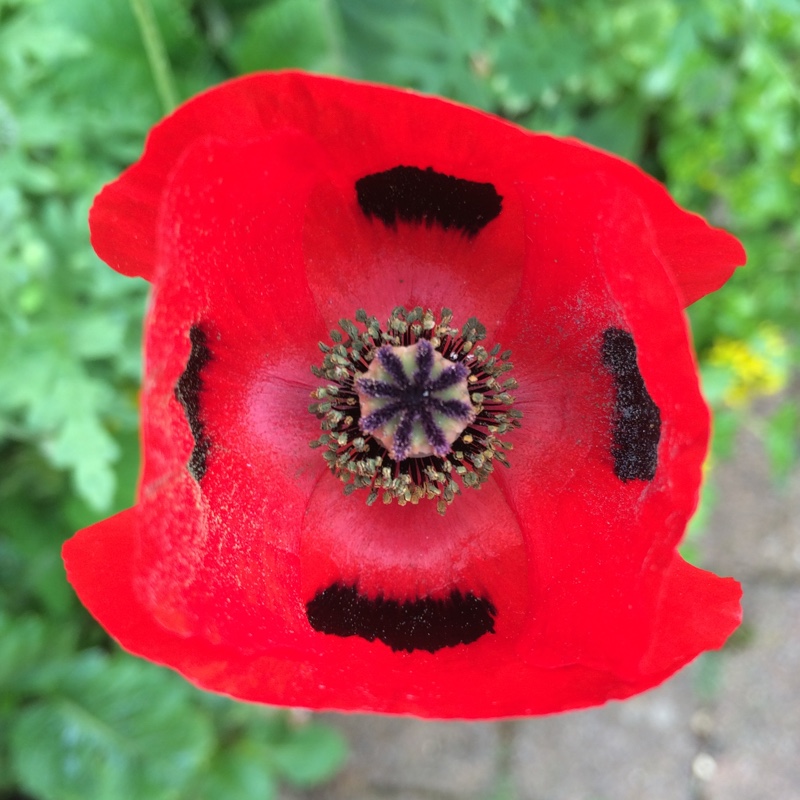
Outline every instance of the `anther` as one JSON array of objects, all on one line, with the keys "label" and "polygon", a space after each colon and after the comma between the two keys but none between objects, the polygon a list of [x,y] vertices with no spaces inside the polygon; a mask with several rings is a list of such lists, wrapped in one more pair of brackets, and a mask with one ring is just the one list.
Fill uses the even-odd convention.
[{"label": "anther", "polygon": [[425,499],[435,500],[441,514],[464,487],[479,488],[493,471],[495,462],[508,466],[508,462],[497,450],[511,450],[511,444],[496,437],[519,426],[520,412],[510,409],[513,399],[508,390],[517,387],[513,379],[497,380],[512,367],[506,360],[510,353],[495,345],[490,352],[476,343],[485,338],[486,329],[476,318],[470,318],[461,330],[451,327],[452,311],[443,308],[438,320],[430,310],[395,308],[385,327],[363,310],[356,311],[355,319],[363,328],[344,318],[338,323],[343,332],[330,336],[335,345],[320,343],[323,359],[322,367],[312,366],[312,373],[327,383],[314,391],[309,409],[320,421],[323,433],[311,446],[324,447],[323,457],[333,473],[344,482],[346,495],[365,487],[368,506],[380,499],[385,503],[416,504]]}]

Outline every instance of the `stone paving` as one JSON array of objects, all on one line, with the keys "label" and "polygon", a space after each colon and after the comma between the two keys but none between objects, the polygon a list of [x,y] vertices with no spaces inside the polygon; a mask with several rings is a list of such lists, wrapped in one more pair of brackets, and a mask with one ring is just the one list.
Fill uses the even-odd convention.
[{"label": "stone paving", "polygon": [[771,478],[762,447],[752,436],[742,435],[733,460],[720,464],[715,471],[716,502],[708,529],[700,542],[704,565],[718,573],[737,577],[745,587],[745,623],[722,654],[708,654],[656,690],[623,703],[555,717],[488,723],[444,723],[361,715],[325,715],[328,721],[343,731],[352,745],[348,766],[332,784],[310,792],[286,792],[282,800],[619,800],[800,800],[800,468],[780,487]]}]

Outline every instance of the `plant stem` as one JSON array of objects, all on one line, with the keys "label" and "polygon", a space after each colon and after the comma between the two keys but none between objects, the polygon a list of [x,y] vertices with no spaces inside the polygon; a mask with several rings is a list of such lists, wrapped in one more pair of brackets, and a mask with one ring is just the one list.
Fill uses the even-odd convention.
[{"label": "plant stem", "polygon": [[163,41],[154,15],[149,0],[129,0],[138,24],[150,67],[156,87],[164,112],[169,114],[178,104],[178,97],[171,68]]}]

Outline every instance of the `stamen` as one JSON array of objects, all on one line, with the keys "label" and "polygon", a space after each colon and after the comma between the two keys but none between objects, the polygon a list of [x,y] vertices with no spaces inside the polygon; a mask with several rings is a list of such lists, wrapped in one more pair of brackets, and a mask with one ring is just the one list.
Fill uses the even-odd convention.
[{"label": "stamen", "polygon": [[345,494],[367,488],[366,502],[371,505],[380,497],[386,504],[396,500],[400,506],[434,498],[441,514],[464,487],[478,488],[486,481],[497,463],[509,466],[504,453],[513,446],[499,437],[520,425],[521,413],[510,408],[514,399],[508,392],[517,385],[513,378],[502,377],[513,367],[507,360],[512,354],[496,345],[489,354],[478,342],[486,336],[484,325],[471,317],[460,331],[450,325],[453,313],[443,308],[438,322],[431,310],[398,308],[394,310],[384,329],[362,309],[354,317],[364,330],[350,320],[340,320],[340,329],[331,333],[332,345],[320,343],[323,359],[322,367],[311,367],[314,374],[330,382],[311,393],[317,401],[308,407],[320,420],[323,434],[310,445],[327,449],[322,453],[332,472],[345,483]]}]

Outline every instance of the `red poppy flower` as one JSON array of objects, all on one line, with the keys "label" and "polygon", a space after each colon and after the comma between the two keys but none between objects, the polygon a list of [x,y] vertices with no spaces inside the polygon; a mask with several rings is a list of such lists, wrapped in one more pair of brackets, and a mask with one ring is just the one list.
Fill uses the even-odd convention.
[{"label": "red poppy flower", "polygon": [[113,269],[152,281],[153,295],[146,323],[142,477],[136,507],[78,533],[64,548],[69,577],[86,606],[125,649],[173,668],[203,688],[269,704],[470,718],[546,713],[622,698],[658,684],[705,649],[719,648],[740,620],[739,585],[686,564],[675,551],[697,499],[709,427],[682,308],[722,284],[745,256],[736,239],[677,207],[661,186],[628,163],[575,141],[538,135],[453,103],[398,90],[294,73],[251,76],[223,85],[188,102],[153,130],[141,160],[101,192],[91,212],[92,244]]}]

